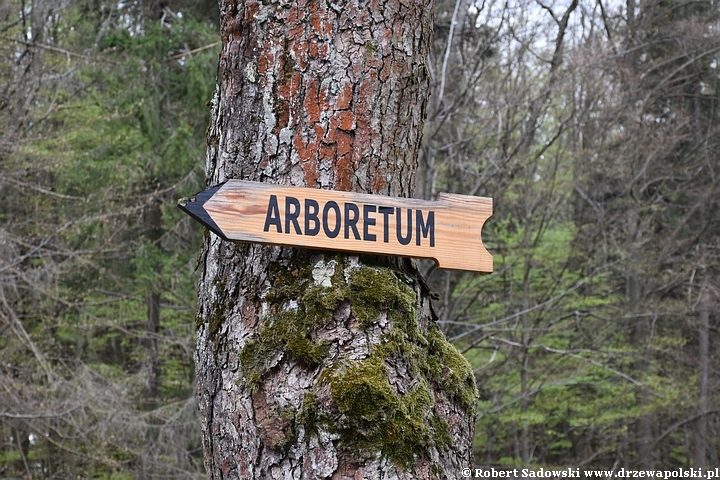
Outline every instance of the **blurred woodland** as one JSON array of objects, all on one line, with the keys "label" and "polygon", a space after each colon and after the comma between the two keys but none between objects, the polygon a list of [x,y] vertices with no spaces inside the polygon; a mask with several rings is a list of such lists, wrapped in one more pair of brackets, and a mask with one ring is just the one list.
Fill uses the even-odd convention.
[{"label": "blurred woodland", "polygon": [[[437,270],[431,262],[419,263],[438,296],[435,302],[442,330],[473,365],[481,398],[477,412],[475,460],[478,465],[601,468],[665,468],[720,465],[720,385],[717,366],[720,295],[720,6],[712,0],[506,0],[437,0],[433,49],[427,64],[433,83],[416,179],[416,197],[429,199],[446,192],[494,197],[495,210],[482,235],[495,260],[495,274],[481,275]],[[204,478],[194,381],[196,259],[204,231],[174,206],[177,199],[204,189],[205,135],[220,46],[217,5],[210,0],[5,0],[0,5],[0,419],[0,478]]]}]

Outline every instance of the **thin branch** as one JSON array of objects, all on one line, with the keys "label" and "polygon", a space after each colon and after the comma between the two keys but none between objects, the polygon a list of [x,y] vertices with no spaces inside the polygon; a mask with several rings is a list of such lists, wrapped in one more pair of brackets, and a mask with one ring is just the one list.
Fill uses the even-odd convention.
[{"label": "thin branch", "polygon": [[457,20],[457,16],[460,4],[463,0],[456,0],[452,18],[448,35],[448,38],[441,71],[441,81],[438,96],[438,106],[442,102],[444,91],[446,75],[447,65],[450,54],[453,38],[455,25]]},{"label": "thin branch", "polygon": [[662,87],[671,80],[680,72],[702,58],[720,51],[720,46],[717,46],[706,51],[691,58],[675,69],[660,81],[653,89],[648,92],[643,100],[643,104],[647,104],[650,98]]},{"label": "thin branch", "polygon": [[21,19],[18,19],[14,21],[4,25],[1,27],[0,28],[0,32],[4,32],[13,27],[21,22]]},{"label": "thin branch", "polygon": [[545,345],[541,345],[540,348],[542,348],[549,352],[556,353],[587,362],[594,366],[604,369],[646,390],[651,394],[659,398],[665,398],[664,396],[652,390],[646,385],[624,373],[594,360],[590,358],[586,358],[566,350],[556,349]]},{"label": "thin branch", "polygon": [[222,43],[218,41],[208,45],[184,52],[169,57],[164,61],[170,61],[182,58],[182,57],[203,51],[214,47]]},{"label": "thin branch", "polygon": [[[37,48],[58,53],[65,54],[65,55],[86,60],[92,60],[91,57],[64,49],[34,42],[23,40],[18,39],[3,35],[0,35],[0,39],[2,39],[22,44],[32,48]],[[108,60],[104,60],[104,62],[115,65],[120,65],[119,63]]]},{"label": "thin branch", "polygon": [[536,305],[529,307],[499,320],[494,320],[488,323],[479,325],[474,328],[461,333],[449,339],[449,341],[454,342],[464,337],[484,328],[514,319],[538,309],[542,308],[560,299],[578,289],[591,280],[602,268],[601,268],[586,277],[570,288]]},{"label": "thin branch", "polygon": [[605,9],[603,5],[601,0],[597,0],[600,10],[603,23],[607,36],[608,41],[614,54],[617,55],[617,51],[612,38],[611,31]]},{"label": "thin branch", "polygon": [[5,181],[24,188],[28,188],[39,192],[48,195],[63,199],[84,201],[88,200],[84,197],[67,195],[51,191],[36,185],[21,181],[5,175],[0,175],[0,181]]},{"label": "thin branch", "polygon": [[663,433],[654,440],[652,446],[654,447],[658,445],[661,441],[679,427],[691,422],[705,415],[707,415],[720,412],[720,410],[715,409],[705,412],[701,412],[697,414],[677,422],[664,431]]},{"label": "thin branch", "polygon": [[0,289],[0,298],[5,309],[8,313],[7,315],[3,314],[2,316],[6,318],[11,325],[11,329],[24,341],[33,353],[40,365],[46,373],[48,384],[53,384],[53,374],[42,352],[38,348],[32,340],[14,311],[8,303],[4,293],[4,290]]},{"label": "thin branch", "polygon": [[30,47],[37,48],[64,54],[70,56],[87,60],[89,60],[88,56],[80,54],[64,49],[60,48],[29,41],[23,40],[18,39],[3,35],[0,35],[0,38],[10,41],[22,44]]},{"label": "thin branch", "polygon": [[30,419],[53,418],[58,418],[63,417],[87,405],[99,395],[99,393],[81,403],[65,410],[60,412],[50,413],[40,413],[26,414],[6,412],[0,412],[0,418],[17,419]]}]

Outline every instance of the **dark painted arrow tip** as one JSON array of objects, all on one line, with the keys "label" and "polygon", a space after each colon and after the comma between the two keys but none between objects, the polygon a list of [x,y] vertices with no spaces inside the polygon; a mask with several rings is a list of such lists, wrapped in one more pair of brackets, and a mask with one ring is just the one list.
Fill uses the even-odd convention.
[{"label": "dark painted arrow tip", "polygon": [[178,200],[177,205],[179,208],[217,235],[225,240],[229,240],[217,225],[204,208],[204,204],[211,199],[214,195],[225,183],[221,183],[195,195]]}]

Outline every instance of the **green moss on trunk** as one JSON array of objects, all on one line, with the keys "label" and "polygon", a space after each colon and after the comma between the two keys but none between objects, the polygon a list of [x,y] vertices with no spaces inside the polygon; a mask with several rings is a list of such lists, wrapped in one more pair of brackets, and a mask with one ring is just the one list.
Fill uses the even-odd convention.
[{"label": "green moss on trunk", "polygon": [[[343,372],[333,376],[329,379],[333,399],[341,413],[340,422],[329,426],[330,430],[340,435],[341,445],[353,451],[359,456],[366,455],[372,456],[377,450],[403,467],[412,464],[416,455],[431,446],[441,448],[448,441],[447,426],[432,411],[433,401],[432,392],[423,380],[404,395],[397,394],[389,384],[387,371],[381,356],[375,355],[364,361],[351,365]],[[433,416],[438,420],[433,425],[427,422],[428,415]],[[442,434],[436,436],[438,423]]]},{"label": "green moss on trunk", "polygon": [[[343,264],[341,257],[327,261],[323,259],[302,268],[277,266],[273,283],[265,298],[270,313],[263,321],[261,330],[240,352],[240,364],[248,386],[256,388],[279,355],[285,355],[309,368],[323,368],[313,389],[305,395],[300,409],[295,415],[293,433],[301,426],[308,435],[318,434],[320,429],[338,435],[341,447],[359,456],[373,456],[379,452],[401,466],[409,466],[418,455],[429,456],[429,448],[441,450],[451,442],[447,423],[434,411],[434,390],[439,389],[459,403],[469,415],[474,415],[477,397],[473,371],[469,364],[445,338],[436,325],[431,324],[427,332],[422,332],[416,317],[416,293],[390,269],[353,264]],[[387,314],[389,329],[379,344],[371,347],[368,357],[361,361],[327,365],[328,345],[316,339],[316,329],[327,324],[343,302],[348,302],[360,330],[367,329]],[[390,383],[388,372],[402,364],[412,381],[410,390],[399,394]],[[316,391],[330,386],[332,406],[316,404]]]}]

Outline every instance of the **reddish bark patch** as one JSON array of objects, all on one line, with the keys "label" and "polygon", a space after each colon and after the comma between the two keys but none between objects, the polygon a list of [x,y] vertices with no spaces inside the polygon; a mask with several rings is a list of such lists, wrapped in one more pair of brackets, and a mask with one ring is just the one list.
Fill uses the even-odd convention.
[{"label": "reddish bark patch", "polygon": [[276,110],[276,115],[277,121],[275,126],[273,130],[273,134],[278,135],[280,130],[288,126],[289,120],[289,102],[285,101],[279,99],[277,103]]},{"label": "reddish bark patch", "polygon": [[342,111],[335,113],[330,122],[330,129],[339,129],[347,132],[355,129],[355,117],[353,113],[349,111]]},{"label": "reddish bark patch", "polygon": [[387,186],[384,169],[379,169],[373,177],[373,192],[381,192],[385,190]]},{"label": "reddish bark patch", "polygon": [[[290,29],[290,38],[301,38],[298,36],[302,34],[302,27],[297,25],[301,21],[301,17],[305,16],[300,14],[305,11],[300,11],[295,5],[291,5],[288,11],[286,19],[289,25],[296,25]],[[298,27],[301,31],[297,32]]]},{"label": "reddish bark patch", "polygon": [[310,16],[310,23],[314,30],[317,35],[321,35],[323,32],[323,24],[322,17],[320,13],[317,11]]},{"label": "reddish bark patch", "polygon": [[338,94],[335,105],[335,109],[342,110],[348,109],[352,100],[352,88],[351,83],[347,82],[343,84],[341,92]]},{"label": "reddish bark patch", "polygon": [[363,476],[361,471],[359,471],[360,466],[349,453],[344,452],[339,454],[338,463],[338,467],[332,476],[330,480],[362,480]]},{"label": "reddish bark patch", "polygon": [[343,191],[351,191],[352,183],[352,178],[354,174],[353,164],[350,153],[351,153],[351,135],[345,132],[337,131],[338,136],[337,155],[337,159],[335,162],[335,173],[336,189]]},{"label": "reddish bark patch", "polygon": [[310,58],[317,58],[319,55],[319,49],[318,44],[313,42],[309,44],[309,54]]},{"label": "reddish bark patch", "polygon": [[241,22],[236,19],[231,19],[233,20],[227,22],[221,33],[221,38],[224,44],[226,44],[233,40],[236,40],[240,38]]},{"label": "reddish bark patch", "polygon": [[316,77],[307,81],[305,96],[303,103],[303,107],[307,116],[307,121],[310,125],[318,123],[320,120],[321,105],[319,99],[319,92],[320,84]]},{"label": "reddish bark patch", "polygon": [[256,392],[252,394],[253,406],[256,426],[261,442],[268,448],[275,449],[285,438],[285,430],[291,425],[291,420],[282,418],[275,410],[273,404],[269,402],[264,388],[260,387]]},{"label": "reddish bark patch", "polygon": [[341,130],[336,130],[337,148],[337,157],[348,157],[351,151],[352,145],[352,138],[351,134]]},{"label": "reddish bark patch", "polygon": [[241,316],[244,326],[249,329],[254,329],[257,325],[258,319],[256,314],[257,310],[252,304],[252,302],[243,302],[243,306],[241,308]]},{"label": "reddish bark patch", "polygon": [[270,71],[275,64],[275,57],[270,51],[264,51],[260,56],[258,60],[258,75],[264,76]]},{"label": "reddish bark patch", "polygon": [[[294,42],[291,48],[295,55],[295,59],[299,68],[304,71],[308,66],[308,58],[309,44],[305,41],[299,40]],[[302,38],[303,32],[303,28],[300,26],[298,27],[291,28],[291,33],[297,31],[300,36],[297,38]]]},{"label": "reddish bark patch", "polygon": [[382,67],[379,72],[379,78],[383,83],[389,78],[391,71],[392,66],[391,61],[391,57],[392,56],[388,55],[384,57]]},{"label": "reddish bark patch", "polygon": [[323,134],[323,130],[319,125],[315,125],[314,128],[315,136],[309,135],[306,136],[298,134],[293,137],[293,146],[296,151],[301,162],[305,162],[311,160],[315,160],[319,145]]},{"label": "reddish bark patch", "polygon": [[303,167],[305,182],[308,187],[314,187],[317,182],[318,173],[317,168],[317,161],[307,161],[303,163]]},{"label": "reddish bark patch", "polygon": [[259,3],[255,2],[246,2],[245,5],[245,14],[244,19],[248,22],[252,22],[255,16],[255,15],[259,9]]},{"label": "reddish bark patch", "polygon": [[335,155],[336,145],[332,144],[322,143],[319,148],[318,155],[320,159],[327,159],[334,160]]}]

